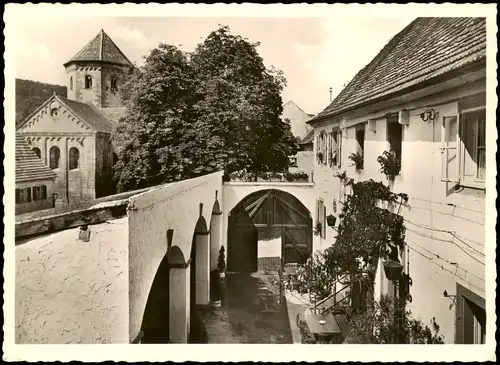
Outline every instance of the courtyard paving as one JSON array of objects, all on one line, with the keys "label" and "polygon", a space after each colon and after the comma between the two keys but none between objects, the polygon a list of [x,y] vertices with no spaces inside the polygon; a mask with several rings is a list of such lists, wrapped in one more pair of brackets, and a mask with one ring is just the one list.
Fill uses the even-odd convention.
[{"label": "courtyard paving", "polygon": [[266,344],[290,344],[295,342],[293,335],[285,298],[280,292],[279,278],[277,273],[263,272],[251,273],[253,274],[235,273],[227,273],[224,286],[224,298],[221,307],[217,308],[206,307],[197,309],[195,317],[202,329],[193,334],[193,342],[218,343],[227,344],[231,343]]}]

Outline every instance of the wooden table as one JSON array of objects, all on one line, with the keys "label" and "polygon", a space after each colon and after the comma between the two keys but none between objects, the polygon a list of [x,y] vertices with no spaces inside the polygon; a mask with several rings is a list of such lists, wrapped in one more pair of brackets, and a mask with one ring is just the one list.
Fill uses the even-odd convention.
[{"label": "wooden table", "polygon": [[[305,318],[310,331],[317,338],[329,339],[333,338],[333,336],[341,334],[341,330],[332,314],[311,314],[307,309],[305,313]],[[322,320],[326,322],[323,325],[318,322]]]}]

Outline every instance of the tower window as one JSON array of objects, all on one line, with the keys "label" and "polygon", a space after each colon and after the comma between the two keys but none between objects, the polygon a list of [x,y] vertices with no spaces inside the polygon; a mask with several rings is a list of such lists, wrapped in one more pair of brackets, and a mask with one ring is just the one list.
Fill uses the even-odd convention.
[{"label": "tower window", "polygon": [[60,158],[60,151],[58,147],[54,146],[50,148],[50,167],[51,169],[55,169],[59,168]]},{"label": "tower window", "polygon": [[77,169],[79,166],[79,151],[77,148],[73,147],[69,149],[69,170]]},{"label": "tower window", "polygon": [[33,151],[37,156],[39,158],[41,158],[41,152],[39,148],[35,147],[34,146]]},{"label": "tower window", "polygon": [[116,92],[118,88],[117,87],[117,80],[115,76],[114,76],[112,77],[111,78],[111,90],[112,92]]},{"label": "tower window", "polygon": [[92,87],[92,77],[90,75],[86,75],[85,78],[85,88],[87,89],[91,89]]},{"label": "tower window", "polygon": [[73,90],[73,77],[70,77],[70,90]]}]

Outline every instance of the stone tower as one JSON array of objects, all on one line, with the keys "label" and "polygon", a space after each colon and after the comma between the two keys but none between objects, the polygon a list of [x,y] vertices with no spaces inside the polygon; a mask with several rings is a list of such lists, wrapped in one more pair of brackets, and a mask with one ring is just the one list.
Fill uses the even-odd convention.
[{"label": "stone tower", "polygon": [[69,61],[64,64],[67,75],[67,81],[68,99],[80,102],[88,103],[100,108],[118,108],[123,107],[119,91],[133,70],[134,66],[130,61],[102,29],[95,37]]}]

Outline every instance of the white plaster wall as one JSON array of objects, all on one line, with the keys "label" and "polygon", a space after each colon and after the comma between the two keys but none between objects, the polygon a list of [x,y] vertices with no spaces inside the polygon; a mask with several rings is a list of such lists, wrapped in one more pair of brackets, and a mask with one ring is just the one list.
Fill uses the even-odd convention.
[{"label": "white plaster wall", "polygon": [[[374,113],[348,116],[345,121],[347,139],[343,139],[342,170],[346,169],[349,176],[359,180],[373,179],[387,183],[386,178],[379,172],[380,166],[376,159],[387,147],[385,113],[406,109],[410,111],[410,124],[403,127],[402,162],[402,171],[394,183],[393,191],[407,193],[410,198],[408,207],[402,207],[400,213],[406,218],[407,242],[410,248],[408,257],[404,259],[405,267],[409,260],[409,273],[413,280],[411,291],[413,301],[409,307],[416,317],[427,323],[435,316],[447,343],[454,343],[454,327],[455,307],[449,309],[452,300],[443,296],[444,289],[451,295],[455,294],[457,282],[484,298],[484,267],[484,256],[485,234],[484,225],[485,195],[482,191],[467,189],[458,193],[453,191],[452,184],[441,181],[441,166],[440,139],[435,138],[433,128],[441,128],[442,117],[457,114],[457,98],[486,90],[484,84],[476,83],[466,88],[457,88],[446,93],[402,104]],[[364,171],[357,174],[347,158],[355,149],[354,124],[376,118],[376,133],[366,129]],[[316,163],[314,173],[316,194],[326,197],[327,215],[330,209],[328,201],[341,193],[337,178],[332,177],[336,170]],[[439,113],[439,121],[435,124],[422,122],[419,116],[421,112],[431,107]],[[380,265],[375,288],[384,293],[391,290]],[[332,127],[333,121],[330,125],[317,127],[315,132]],[[464,243],[450,233],[437,230],[454,232]]]},{"label": "white plaster wall", "polygon": [[77,241],[78,229],[71,229],[27,240],[16,247],[16,314],[16,343],[29,344],[91,344],[128,343],[128,254],[128,219],[124,217],[107,223],[91,226],[91,237],[90,242]]},{"label": "white plaster wall", "polygon": [[208,228],[210,227],[213,207],[216,200],[216,191],[218,191],[218,199],[221,203],[223,199],[222,184],[222,173],[220,172],[200,177],[168,184],[131,198],[130,201],[133,208],[129,213],[129,253],[130,265],[129,269],[130,281],[130,324],[129,333],[130,339],[135,338],[139,332],[146,303],[153,280],[160,263],[167,251],[167,230],[173,229],[173,235],[172,246],[179,246],[186,261],[190,256],[195,226],[200,216],[199,204],[203,203],[202,215],[206,222]]}]

